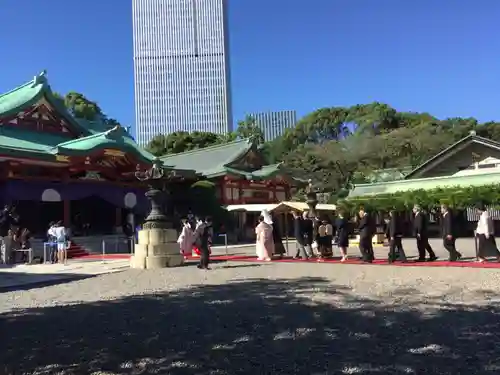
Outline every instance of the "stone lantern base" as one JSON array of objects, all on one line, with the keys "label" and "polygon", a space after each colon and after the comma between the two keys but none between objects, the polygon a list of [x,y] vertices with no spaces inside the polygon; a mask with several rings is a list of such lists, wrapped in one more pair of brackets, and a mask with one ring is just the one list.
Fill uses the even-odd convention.
[{"label": "stone lantern base", "polygon": [[144,269],[154,269],[183,266],[184,258],[180,253],[179,246],[176,241],[177,239],[177,232],[173,229],[163,229],[155,228],[153,229],[143,229],[138,232],[138,242],[135,246],[134,254],[131,258],[130,263],[131,268]]}]

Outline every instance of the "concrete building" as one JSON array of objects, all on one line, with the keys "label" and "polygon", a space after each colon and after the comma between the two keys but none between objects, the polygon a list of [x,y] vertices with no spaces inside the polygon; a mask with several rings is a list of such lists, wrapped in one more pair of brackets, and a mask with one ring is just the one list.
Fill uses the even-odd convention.
[{"label": "concrete building", "polygon": [[177,131],[206,131],[218,133],[226,133],[232,130],[232,123],[228,41],[227,0],[133,0],[133,39],[136,127],[136,140],[141,145],[145,145],[156,135],[167,134]]},{"label": "concrete building", "polygon": [[264,134],[265,141],[269,141],[274,139],[284,133],[285,129],[292,128],[296,125],[297,119],[296,111],[286,110],[284,111],[274,111],[249,114],[248,116],[252,117],[256,122],[256,123],[262,130]]}]

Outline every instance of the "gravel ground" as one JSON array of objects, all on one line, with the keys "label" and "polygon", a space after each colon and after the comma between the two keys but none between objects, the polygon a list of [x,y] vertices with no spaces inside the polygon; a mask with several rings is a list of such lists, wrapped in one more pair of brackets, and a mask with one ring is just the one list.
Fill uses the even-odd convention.
[{"label": "gravel ground", "polygon": [[48,287],[0,294],[0,374],[230,374],[382,374],[497,374],[500,370],[500,358],[495,354],[500,342],[500,270],[312,264],[274,264],[218,263],[207,273],[192,266],[158,271],[131,270]]}]

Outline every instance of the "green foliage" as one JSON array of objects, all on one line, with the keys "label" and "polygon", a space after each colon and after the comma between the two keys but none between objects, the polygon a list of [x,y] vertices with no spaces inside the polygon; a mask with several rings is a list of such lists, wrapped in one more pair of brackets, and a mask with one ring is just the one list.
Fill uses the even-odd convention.
[{"label": "green foliage", "polygon": [[235,132],[225,135],[197,132],[189,134],[181,132],[155,137],[148,147],[152,153],[159,156],[171,153],[177,153],[243,138],[251,138],[260,145],[266,162],[271,163],[284,162],[283,168],[294,177],[304,180],[311,179],[322,190],[330,192],[332,197],[343,197],[353,183],[374,182],[380,170],[406,171],[421,164],[451,144],[466,136],[473,130],[480,136],[500,141],[500,123],[492,122],[481,124],[474,118],[456,118],[438,119],[429,113],[399,112],[387,104],[376,102],[374,103],[344,107],[321,108],[303,117],[294,128],[286,130],[282,136],[268,142],[264,142],[263,132],[251,117],[239,122]]},{"label": "green foliage", "polygon": [[324,108],[317,110],[302,118],[294,129],[288,129],[284,135],[265,145],[266,159],[270,162],[284,161],[285,165],[294,176],[302,178],[310,178],[324,190],[332,192],[334,197],[342,190],[348,189],[351,183],[372,182],[374,172],[385,169],[404,170],[415,168],[453,143],[468,135],[474,129],[478,135],[500,141],[500,123],[492,122],[481,124],[474,118],[451,118],[440,120],[427,113],[399,112],[384,103],[375,103],[353,106],[348,108],[340,107]]},{"label": "green foliage", "polygon": [[203,148],[222,143],[226,143],[228,139],[215,133],[205,132],[193,132],[191,133],[180,131],[165,135],[159,135],[153,138],[145,148],[155,156],[160,156],[188,151],[195,149]]},{"label": "green foliage", "polygon": [[453,187],[428,190],[416,190],[392,194],[387,194],[352,198],[348,200],[342,200],[337,203],[339,206],[350,212],[354,212],[362,205],[378,211],[389,211],[390,209],[407,210],[412,208],[414,204],[418,204],[427,209],[435,208],[441,204],[446,204],[453,208],[462,209],[473,206],[479,202],[481,202],[487,205],[496,206],[500,206],[500,190],[497,185],[487,185],[489,186],[469,187]]},{"label": "green foliage", "polygon": [[238,126],[235,132],[231,134],[230,138],[237,139],[243,139],[248,138],[252,140],[255,144],[260,145],[264,143],[264,134],[261,128],[257,124],[254,118],[248,115],[243,121],[238,122]]},{"label": "green foliage", "polygon": [[91,121],[101,121],[110,128],[120,124],[117,120],[109,117],[105,114],[103,112],[99,105],[95,102],[90,100],[81,93],[74,92],[70,92],[63,96],[57,93],[54,93],[55,98],[60,101],[60,104],[65,106],[74,117]]}]

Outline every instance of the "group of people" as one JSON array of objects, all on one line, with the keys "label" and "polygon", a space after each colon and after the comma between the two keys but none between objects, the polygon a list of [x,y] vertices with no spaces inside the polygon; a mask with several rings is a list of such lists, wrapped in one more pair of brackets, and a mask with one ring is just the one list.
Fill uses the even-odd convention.
[{"label": "group of people", "polygon": [[[328,219],[324,218],[311,217],[308,211],[304,211],[302,215],[296,211],[292,211],[294,222],[294,235],[296,239],[296,249],[295,259],[307,259],[315,257],[320,261],[333,256],[334,229]],[[347,227],[347,222],[343,224],[343,216],[340,212],[336,224],[338,238],[337,242],[343,256],[342,261],[347,259],[348,236]]]},{"label": "group of people", "polygon": [[[494,229],[493,222],[484,204],[480,203],[475,206],[480,216],[475,232],[478,241],[477,254],[477,260],[484,263],[488,257],[493,257],[500,262],[500,252],[497,247],[494,235]],[[437,257],[429,243],[429,234],[428,227],[429,219],[427,214],[418,204],[413,207],[414,218],[413,223],[413,233],[415,237],[418,251],[418,257],[417,261],[421,262],[426,261],[435,261]],[[457,218],[445,203],[441,207],[441,213],[440,228],[443,246],[447,251],[449,255],[448,260],[452,262],[458,261],[462,258],[462,254],[456,249],[456,241],[458,234]],[[389,241],[389,252],[388,261],[391,263],[398,260],[404,262],[406,261],[406,255],[402,245],[402,239],[403,235],[402,222],[396,213],[392,211],[386,227],[386,236]]]},{"label": "group of people", "polygon": [[[26,261],[26,252],[17,250],[26,250],[31,249],[30,239],[31,235],[28,229],[21,226],[20,218],[15,209],[16,208],[6,204],[1,212],[0,210],[0,234],[1,240],[0,263],[7,264],[12,264],[21,261]],[[19,254],[22,259],[19,259],[15,256]]]},{"label": "group of people", "polygon": [[67,250],[69,243],[69,234],[62,221],[56,222],[51,222],[47,231],[47,243],[49,243],[49,260],[52,264],[59,263],[66,263],[67,259]]},{"label": "group of people", "polygon": [[195,217],[191,214],[181,220],[181,231],[177,241],[180,247],[180,252],[186,258],[193,255],[193,251],[200,259],[199,263],[197,267],[204,270],[209,270],[210,256],[213,237],[213,229],[212,220],[210,217],[202,218],[198,216]]},{"label": "group of people", "polygon": [[[373,245],[373,238],[376,233],[376,226],[373,218],[362,206],[353,221],[349,220],[341,209],[333,225],[328,220],[310,216],[309,212],[292,212],[294,220],[294,234],[296,241],[296,249],[295,259],[308,259],[315,258],[320,261],[333,256],[333,244],[337,245],[340,251],[342,263],[348,259],[349,237],[353,234],[356,227],[359,235],[359,248],[362,262],[371,263],[375,260]],[[493,222],[484,204],[478,204],[476,208],[480,216],[475,232],[478,241],[477,260],[483,263],[488,257],[493,257],[500,261],[500,253],[495,242]],[[417,203],[413,208],[413,234],[416,241],[418,252],[417,262],[432,262],[438,259],[429,242],[429,216]],[[404,221],[397,211],[392,210],[385,222],[385,235],[389,244],[388,262],[392,263],[397,261],[406,262],[407,258],[402,242],[404,231]],[[446,204],[442,204],[440,208],[441,212],[440,227],[443,246],[449,254],[448,260],[453,262],[461,259],[462,255],[456,248],[456,241],[458,234],[457,218]],[[276,229],[269,213],[263,211],[256,229],[257,239],[257,258],[264,261],[270,261],[273,254],[275,254],[276,241],[272,240],[272,234]],[[285,252],[283,247],[280,257]],[[282,247],[281,238],[279,242]]]}]

